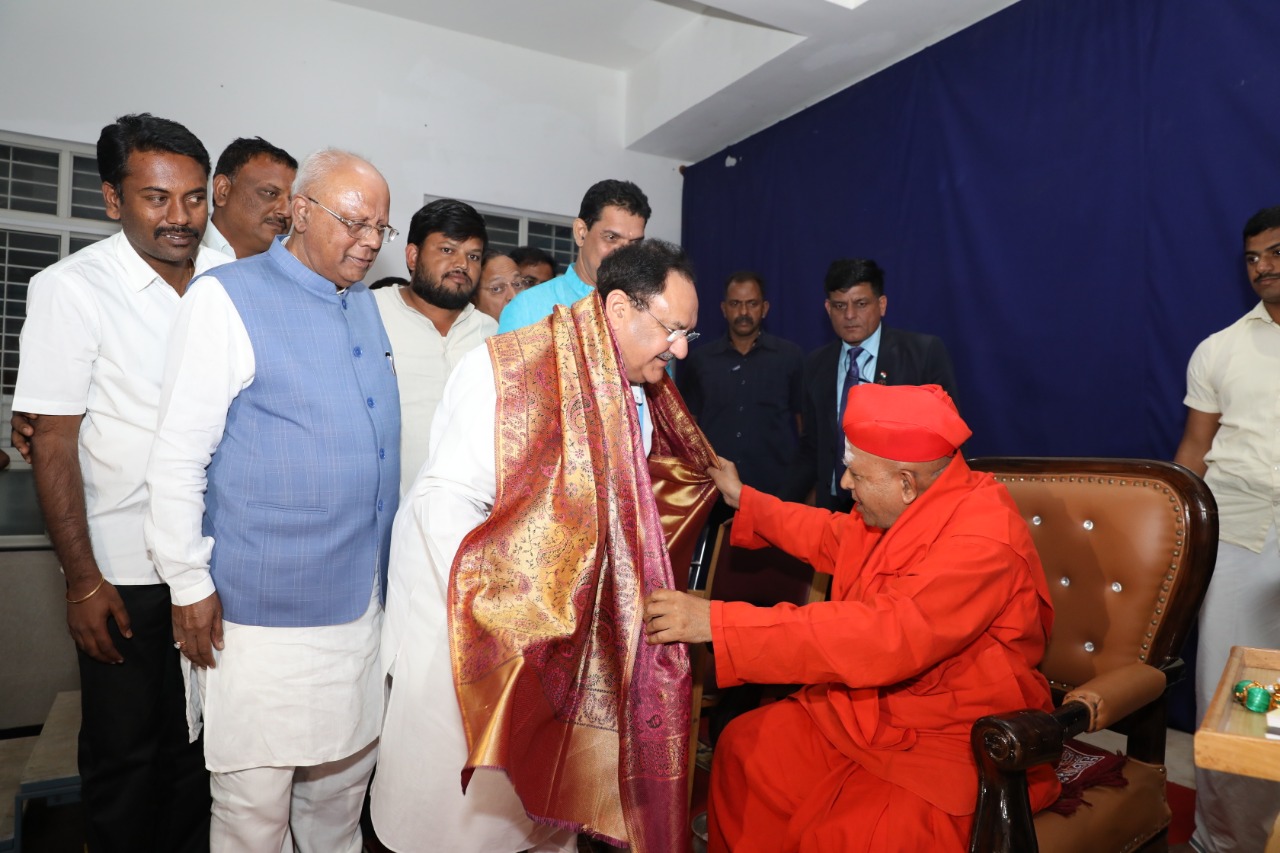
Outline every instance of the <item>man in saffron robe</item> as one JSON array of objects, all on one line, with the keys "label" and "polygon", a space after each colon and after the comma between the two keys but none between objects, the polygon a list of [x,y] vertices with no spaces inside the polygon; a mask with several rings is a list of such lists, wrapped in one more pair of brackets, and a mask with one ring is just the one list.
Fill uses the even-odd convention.
[{"label": "man in saffron robe", "polygon": [[[735,719],[718,740],[712,772],[709,817],[711,851],[936,851],[965,849],[976,799],[977,773],[969,747],[969,728],[980,716],[1027,707],[1051,708],[1049,687],[1035,667],[1043,655],[1053,616],[1043,570],[1024,522],[1004,487],[969,469],[956,450],[972,434],[941,387],[864,385],[852,388],[842,425],[847,441],[842,486],[852,490],[856,504],[849,515],[785,502],[742,485],[726,459],[710,472],[729,505],[738,507],[731,543],[742,547],[775,546],[834,576],[832,601],[804,606],[753,607],[744,603],[708,601],[664,589],[651,594],[644,610],[650,642],[713,642],[718,683],[723,687],[752,682],[804,685],[796,694]],[[1030,774],[1032,807],[1038,809],[1054,801],[1059,785],[1047,765]]]},{"label": "man in saffron robe", "polygon": [[691,541],[714,502],[715,487],[703,472],[715,459],[663,370],[672,358],[683,358],[697,318],[697,296],[688,262],[677,246],[648,240],[617,250],[599,266],[599,291],[464,356],[449,379],[432,427],[429,461],[405,495],[393,531],[383,663],[390,677],[390,695],[372,797],[372,819],[380,840],[394,851],[506,852],[574,850],[578,830],[645,852],[669,853],[687,838],[685,766],[688,717],[688,662],[682,646],[654,647],[642,639],[642,598],[651,589],[673,586],[672,565],[687,565]]}]

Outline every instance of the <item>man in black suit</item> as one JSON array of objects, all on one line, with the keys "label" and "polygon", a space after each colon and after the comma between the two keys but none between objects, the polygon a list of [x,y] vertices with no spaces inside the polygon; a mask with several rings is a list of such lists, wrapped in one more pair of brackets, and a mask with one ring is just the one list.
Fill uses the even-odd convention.
[{"label": "man in black suit", "polygon": [[844,437],[840,427],[844,401],[853,385],[869,382],[890,385],[939,384],[954,400],[958,399],[952,364],[943,342],[935,336],[889,328],[881,323],[888,302],[883,290],[884,272],[872,259],[841,259],[831,262],[824,281],[826,296],[825,306],[839,340],[811,352],[806,363],[801,461],[814,483],[816,506],[847,512],[854,504],[849,491],[839,488],[838,466],[843,474]]}]

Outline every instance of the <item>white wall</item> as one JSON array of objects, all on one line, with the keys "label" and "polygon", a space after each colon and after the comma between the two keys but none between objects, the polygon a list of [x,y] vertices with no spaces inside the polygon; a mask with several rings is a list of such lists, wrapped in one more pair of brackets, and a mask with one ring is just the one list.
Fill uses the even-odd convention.
[{"label": "white wall", "polygon": [[[0,129],[90,143],[117,114],[146,111],[182,122],[200,137],[213,157],[234,137],[260,135],[299,157],[325,145],[349,148],[369,157],[387,178],[392,190],[392,224],[403,232],[425,193],[568,216],[574,216],[584,190],[606,176],[635,180],[646,192],[654,209],[649,235],[679,239],[681,181],[675,160],[624,150],[624,74],[323,0],[220,0],[216,3],[159,3],[152,0],[2,0],[0,16]],[[373,277],[403,272],[403,245],[399,241],[379,259]],[[458,14],[467,14],[466,0],[458,0]]]}]

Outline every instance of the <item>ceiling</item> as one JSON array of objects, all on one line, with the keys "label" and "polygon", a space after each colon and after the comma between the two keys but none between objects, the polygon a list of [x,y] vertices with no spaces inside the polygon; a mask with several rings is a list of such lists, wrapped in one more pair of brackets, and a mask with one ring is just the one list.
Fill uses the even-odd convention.
[{"label": "ceiling", "polygon": [[697,161],[826,97],[1011,4],[1017,0],[715,0],[714,4],[681,0],[339,0],[351,5],[609,69],[626,76],[624,146],[634,150],[687,161]]}]

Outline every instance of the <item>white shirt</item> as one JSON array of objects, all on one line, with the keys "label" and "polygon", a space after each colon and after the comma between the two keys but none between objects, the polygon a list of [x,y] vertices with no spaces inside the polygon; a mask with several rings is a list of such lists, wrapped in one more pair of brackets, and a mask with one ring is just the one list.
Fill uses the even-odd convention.
[{"label": "white shirt", "polygon": [[1260,553],[1269,528],[1280,523],[1280,329],[1261,303],[1232,325],[1210,336],[1197,347],[1188,364],[1186,407],[1220,416],[1220,425],[1205,459],[1209,467],[1205,477],[1219,507],[1220,539]]},{"label": "white shirt", "polygon": [[[28,291],[27,317],[20,336],[20,363],[13,405],[14,410],[50,415],[84,415],[79,434],[79,457],[85,492],[86,513],[95,561],[106,579],[117,586],[161,583],[144,547],[143,522],[147,504],[145,469],[155,429],[170,328],[182,300],[133,248],[122,231],[59,261],[31,279]],[[195,257],[196,275],[232,259],[202,246]]]},{"label": "white shirt", "polygon": [[[375,583],[372,602],[363,617],[347,624],[302,628],[277,628],[224,623],[224,650],[217,654],[218,666],[192,679],[189,661],[181,660],[188,693],[188,723],[193,740],[204,717],[206,765],[215,773],[263,766],[307,766],[340,759],[357,752],[377,737],[383,698],[378,650],[382,616]],[[146,474],[152,498],[145,525],[147,543],[177,605],[190,605],[215,592],[208,566],[215,540],[201,533],[208,464],[223,435],[231,402],[255,379],[256,363],[250,338],[237,309],[216,276],[208,276],[190,290],[172,327],[159,407],[159,423]]]},{"label": "white shirt", "polygon": [[446,381],[464,355],[479,346],[497,331],[497,322],[470,304],[465,307],[444,336],[440,335],[432,321],[405,301],[406,286],[381,288],[373,292],[385,328],[392,347],[401,407],[401,495],[407,491],[427,458],[433,418],[443,395]]},{"label": "white shirt", "polygon": [[221,233],[215,225],[211,216],[207,224],[206,230],[201,241],[203,246],[213,249],[226,255],[234,260],[237,256],[234,249]]}]

